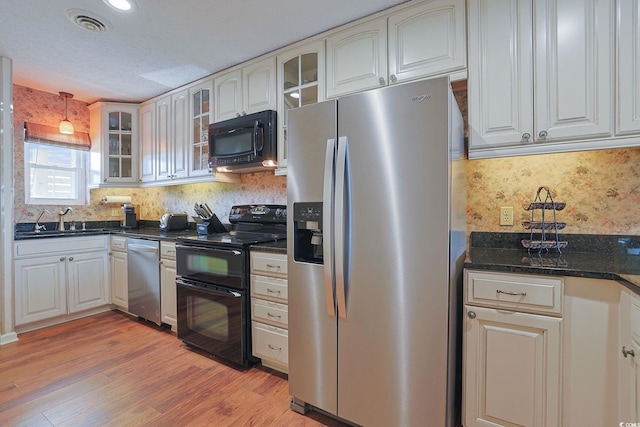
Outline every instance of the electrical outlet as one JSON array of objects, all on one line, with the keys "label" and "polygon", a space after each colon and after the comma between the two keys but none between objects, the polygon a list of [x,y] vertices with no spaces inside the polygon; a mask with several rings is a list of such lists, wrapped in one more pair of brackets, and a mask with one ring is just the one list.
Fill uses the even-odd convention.
[{"label": "electrical outlet", "polygon": [[500,225],[505,226],[513,226],[514,222],[514,214],[513,207],[500,207]]},{"label": "electrical outlet", "polygon": [[111,216],[114,217],[118,217],[120,214],[120,209],[118,208],[112,208],[111,211]]}]

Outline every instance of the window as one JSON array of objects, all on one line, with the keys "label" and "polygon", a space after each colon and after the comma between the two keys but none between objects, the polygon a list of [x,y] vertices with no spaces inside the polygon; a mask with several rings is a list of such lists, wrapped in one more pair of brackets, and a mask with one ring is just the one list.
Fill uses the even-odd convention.
[{"label": "window", "polygon": [[62,146],[25,142],[25,203],[30,204],[38,204],[43,205],[50,204],[79,205],[86,204],[88,200],[86,181],[87,152]]}]

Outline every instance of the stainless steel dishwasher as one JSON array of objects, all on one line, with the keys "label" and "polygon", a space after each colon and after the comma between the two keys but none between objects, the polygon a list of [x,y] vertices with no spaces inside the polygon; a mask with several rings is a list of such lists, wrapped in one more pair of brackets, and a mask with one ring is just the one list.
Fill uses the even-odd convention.
[{"label": "stainless steel dishwasher", "polygon": [[128,268],[128,308],[129,312],[142,318],[160,325],[160,272],[159,241],[135,238],[127,238]]}]

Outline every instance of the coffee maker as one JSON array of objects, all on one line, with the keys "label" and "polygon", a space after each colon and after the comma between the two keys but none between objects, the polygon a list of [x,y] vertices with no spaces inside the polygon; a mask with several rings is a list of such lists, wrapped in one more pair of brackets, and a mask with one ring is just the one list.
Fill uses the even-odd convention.
[{"label": "coffee maker", "polygon": [[123,204],[122,206],[124,217],[121,223],[121,228],[137,228],[137,219],[134,206],[130,204]]},{"label": "coffee maker", "polygon": [[294,246],[294,260],[301,262],[305,262],[317,264],[323,264],[323,233],[322,202],[307,202],[303,203],[294,203]]}]

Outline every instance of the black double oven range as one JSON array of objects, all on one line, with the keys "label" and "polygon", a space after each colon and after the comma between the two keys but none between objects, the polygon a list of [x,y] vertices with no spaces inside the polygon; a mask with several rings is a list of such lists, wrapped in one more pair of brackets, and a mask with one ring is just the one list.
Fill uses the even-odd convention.
[{"label": "black double oven range", "polygon": [[253,245],[286,239],[286,205],[240,205],[231,207],[229,218],[232,227],[230,232],[179,238],[176,246],[177,262],[177,337],[188,345],[195,347],[237,366],[248,367],[252,363],[251,348],[251,329],[249,290],[249,247]]}]

